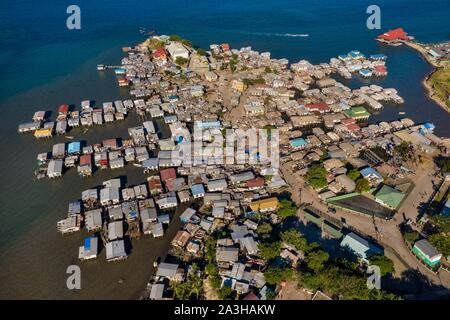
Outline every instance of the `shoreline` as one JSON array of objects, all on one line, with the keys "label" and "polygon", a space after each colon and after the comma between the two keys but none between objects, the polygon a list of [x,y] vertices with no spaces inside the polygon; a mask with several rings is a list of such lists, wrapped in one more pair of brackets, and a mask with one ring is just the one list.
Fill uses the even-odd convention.
[{"label": "shoreline", "polygon": [[442,101],[436,93],[433,87],[429,82],[431,77],[439,70],[443,67],[430,58],[427,54],[426,50],[419,44],[409,41],[401,41],[398,43],[403,43],[410,48],[420,53],[423,58],[434,68],[433,71],[428,74],[422,81],[422,86],[426,89],[428,98],[433,101],[442,108],[448,113],[450,114],[450,109],[444,101]]},{"label": "shoreline", "polygon": [[439,68],[436,68],[423,79],[422,82],[423,87],[426,89],[428,98],[432,100],[442,108],[450,114],[450,109],[446,104],[446,103],[439,98],[436,94],[432,86],[429,82],[433,74],[437,72]]}]

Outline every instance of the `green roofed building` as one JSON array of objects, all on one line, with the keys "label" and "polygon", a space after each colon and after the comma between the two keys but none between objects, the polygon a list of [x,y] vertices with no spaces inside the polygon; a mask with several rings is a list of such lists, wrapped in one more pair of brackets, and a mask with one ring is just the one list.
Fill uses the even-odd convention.
[{"label": "green roofed building", "polygon": [[440,263],[439,262],[442,256],[442,254],[437,251],[426,239],[422,239],[422,240],[417,241],[414,245],[412,252],[417,256],[425,263],[429,266],[433,267]]},{"label": "green roofed building", "polygon": [[365,107],[361,106],[356,106],[349,109],[344,111],[344,112],[347,116],[356,120],[365,120],[369,118],[370,114]]},{"label": "green roofed building", "polygon": [[400,204],[406,195],[406,194],[394,188],[387,185],[383,185],[379,191],[377,192],[375,196],[375,200],[379,203],[395,210]]}]

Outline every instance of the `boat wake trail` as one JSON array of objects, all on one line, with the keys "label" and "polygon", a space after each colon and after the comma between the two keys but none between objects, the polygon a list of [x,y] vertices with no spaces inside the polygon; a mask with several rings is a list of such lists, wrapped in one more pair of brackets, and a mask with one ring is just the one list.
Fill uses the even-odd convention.
[{"label": "boat wake trail", "polygon": [[244,32],[245,34],[254,35],[267,36],[272,37],[276,36],[277,37],[309,37],[309,34],[302,34],[284,33],[268,33],[250,32]]}]

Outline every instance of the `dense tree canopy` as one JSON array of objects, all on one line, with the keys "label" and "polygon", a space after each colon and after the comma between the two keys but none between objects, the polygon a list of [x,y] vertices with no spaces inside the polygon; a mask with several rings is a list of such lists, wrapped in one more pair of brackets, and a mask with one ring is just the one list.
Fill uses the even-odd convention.
[{"label": "dense tree canopy", "polygon": [[351,169],[348,173],[348,177],[354,181],[358,180],[358,177],[359,179],[361,175],[358,169],[354,168],[355,169]]},{"label": "dense tree canopy", "polygon": [[310,247],[306,238],[302,235],[296,230],[295,229],[291,229],[281,233],[281,239],[287,243],[293,245],[296,249],[304,252],[309,250]]},{"label": "dense tree canopy", "polygon": [[317,188],[322,188],[326,186],[327,184],[327,173],[323,165],[315,165],[308,169],[306,176],[306,180],[312,187]]},{"label": "dense tree canopy", "polygon": [[198,48],[197,50],[197,54],[198,54],[202,56],[206,56],[207,54],[205,50],[201,48]]},{"label": "dense tree canopy", "polygon": [[310,290],[322,290],[340,299],[349,300],[387,300],[398,299],[397,295],[389,294],[382,290],[368,290],[366,281],[367,283],[366,275],[361,271],[357,269],[348,269],[341,265],[333,263],[326,266],[318,272],[309,272],[305,271],[299,273],[299,285]]},{"label": "dense tree canopy", "polygon": [[280,243],[278,242],[274,242],[270,243],[261,243],[257,246],[260,251],[261,256],[266,260],[268,260],[275,259],[280,253]]},{"label": "dense tree canopy", "polygon": [[429,218],[430,223],[436,227],[440,232],[449,233],[450,233],[450,216],[446,216],[448,217],[438,214],[434,215]]},{"label": "dense tree canopy", "polygon": [[288,200],[281,200],[278,206],[276,214],[282,218],[286,218],[291,216],[295,216],[297,215],[297,211],[298,209],[292,201]]},{"label": "dense tree canopy", "polygon": [[281,283],[281,281],[291,279],[293,275],[293,270],[289,268],[284,268],[273,266],[269,266],[265,272],[264,273],[264,277],[266,281],[269,285],[276,285]]},{"label": "dense tree canopy", "polygon": [[395,271],[393,261],[387,257],[383,255],[376,254],[369,257],[369,261],[371,265],[375,265],[379,267],[380,269],[381,275],[385,275],[389,273],[393,273]]},{"label": "dense tree canopy", "polygon": [[418,232],[413,230],[405,233],[404,236],[405,241],[412,245],[413,244],[417,241],[419,237],[419,233]]},{"label": "dense tree canopy", "polygon": [[370,189],[370,184],[368,180],[364,178],[360,178],[362,179],[358,179],[356,183],[355,191],[359,193],[366,192],[368,192]]},{"label": "dense tree canopy", "polygon": [[447,173],[449,173],[450,171],[450,158],[442,158],[437,160],[437,163],[440,168],[442,172]]},{"label": "dense tree canopy", "polygon": [[175,59],[175,63],[178,65],[185,65],[188,61],[189,60],[183,57],[180,56]]},{"label": "dense tree canopy", "polygon": [[265,223],[261,224],[257,227],[256,231],[259,236],[262,236],[270,234],[272,231],[272,227],[270,223]]},{"label": "dense tree canopy", "polygon": [[436,249],[444,255],[444,257],[450,256],[450,236],[447,235],[443,233],[437,233],[428,237],[429,242],[436,247]]},{"label": "dense tree canopy", "polygon": [[323,250],[319,249],[308,253],[305,258],[308,268],[316,272],[318,272],[324,268],[324,264],[328,261],[329,257],[329,254]]},{"label": "dense tree canopy", "polygon": [[192,269],[187,278],[185,282],[171,282],[171,286],[174,293],[175,298],[181,300],[186,300],[194,297],[198,299],[201,294],[203,286],[203,279],[202,274],[198,272],[198,267],[193,263]]},{"label": "dense tree canopy", "polygon": [[181,41],[181,37],[178,35],[177,35],[173,34],[175,35],[170,35],[169,38],[170,41]]},{"label": "dense tree canopy", "polygon": [[407,160],[411,158],[412,158],[412,149],[410,144],[404,141],[398,145],[397,144],[394,148],[395,153],[396,153],[403,158],[401,159]]}]

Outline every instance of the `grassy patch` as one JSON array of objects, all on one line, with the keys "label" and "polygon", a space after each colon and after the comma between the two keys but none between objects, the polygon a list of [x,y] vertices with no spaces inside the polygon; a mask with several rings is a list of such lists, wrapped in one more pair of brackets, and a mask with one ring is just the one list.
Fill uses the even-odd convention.
[{"label": "grassy patch", "polygon": [[440,68],[430,76],[430,81],[434,90],[436,94],[439,98],[441,100],[450,108],[450,102],[449,98],[450,94],[450,69],[448,69]]}]

